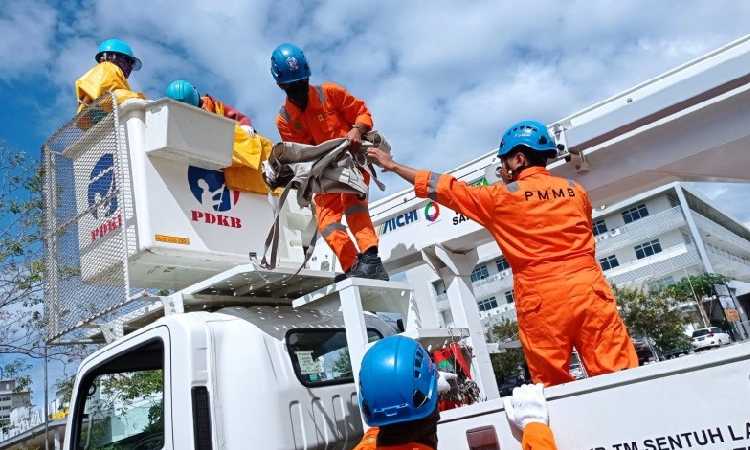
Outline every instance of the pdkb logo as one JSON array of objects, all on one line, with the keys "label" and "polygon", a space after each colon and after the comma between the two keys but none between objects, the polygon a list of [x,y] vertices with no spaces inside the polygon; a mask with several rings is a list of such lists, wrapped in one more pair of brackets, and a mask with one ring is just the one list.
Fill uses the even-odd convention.
[{"label": "pdkb logo", "polygon": [[87,194],[87,200],[91,213],[95,219],[104,219],[104,221],[98,224],[90,233],[92,242],[118,229],[122,226],[122,214],[114,215],[118,210],[118,200],[116,194],[116,184],[115,175],[114,158],[112,153],[105,153],[99,159],[90,173]]},{"label": "pdkb logo", "polygon": [[189,166],[187,175],[189,188],[194,198],[205,207],[211,207],[213,212],[191,210],[192,221],[201,221],[210,224],[235,228],[241,228],[241,222],[239,218],[221,214],[215,214],[215,212],[226,212],[231,210],[237,203],[239,199],[239,192],[230,190],[226,185],[223,171],[217,170],[211,170],[193,166]]},{"label": "pdkb logo", "polygon": [[[105,153],[101,157],[92,170],[89,177],[88,192],[87,198],[89,208],[94,218],[98,219],[100,215],[100,211],[103,211],[103,217],[110,217],[117,210],[118,206],[117,197],[113,195],[116,188],[113,153]],[[103,203],[102,199],[107,199]]]}]

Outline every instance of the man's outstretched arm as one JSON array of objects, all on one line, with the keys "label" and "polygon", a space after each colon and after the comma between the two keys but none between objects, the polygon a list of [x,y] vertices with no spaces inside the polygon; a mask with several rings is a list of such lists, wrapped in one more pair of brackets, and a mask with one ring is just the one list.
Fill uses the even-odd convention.
[{"label": "man's outstretched arm", "polygon": [[390,171],[395,173],[413,185],[415,182],[417,170],[405,165],[400,164],[394,161],[389,153],[377,148],[368,148],[368,157],[377,165],[381,167],[386,171]]},{"label": "man's outstretched arm", "polygon": [[495,206],[503,194],[508,192],[503,186],[479,187],[472,187],[450,175],[431,172],[426,170],[418,170],[394,161],[389,153],[376,148],[369,148],[368,153],[369,159],[386,171],[392,171],[405,180],[414,185],[415,194],[419,197],[427,197],[486,226],[491,222],[494,215]]}]

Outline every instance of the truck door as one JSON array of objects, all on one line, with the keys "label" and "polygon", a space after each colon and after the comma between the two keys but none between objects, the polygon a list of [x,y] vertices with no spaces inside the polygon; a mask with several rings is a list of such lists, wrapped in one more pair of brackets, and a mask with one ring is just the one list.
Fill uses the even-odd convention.
[{"label": "truck door", "polygon": [[165,327],[159,327],[129,339],[83,363],[77,377],[73,396],[74,404],[66,432],[65,450],[131,449],[136,450],[151,450],[172,449],[169,355],[168,333]]}]

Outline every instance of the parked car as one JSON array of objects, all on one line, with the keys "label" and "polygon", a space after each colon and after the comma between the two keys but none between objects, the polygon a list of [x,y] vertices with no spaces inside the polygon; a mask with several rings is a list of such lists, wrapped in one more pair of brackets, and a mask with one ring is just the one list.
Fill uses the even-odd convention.
[{"label": "parked car", "polygon": [[731,338],[729,334],[720,328],[716,327],[712,327],[708,328],[700,328],[693,331],[691,344],[696,351],[712,348],[719,347],[723,345],[727,345],[731,343]]}]

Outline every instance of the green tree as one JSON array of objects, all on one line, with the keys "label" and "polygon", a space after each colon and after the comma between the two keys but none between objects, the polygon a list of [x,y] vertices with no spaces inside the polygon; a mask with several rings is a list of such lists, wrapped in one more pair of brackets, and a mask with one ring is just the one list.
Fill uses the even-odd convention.
[{"label": "green tree", "polygon": [[499,353],[494,353],[490,355],[493,368],[497,382],[500,383],[509,378],[523,376],[525,369],[525,360],[522,349],[516,346],[518,339],[518,323],[505,319],[504,321],[492,327],[487,334],[487,340],[490,342],[497,342],[502,349]]},{"label": "green tree", "polygon": [[3,325],[0,329],[0,354],[22,355],[40,357],[43,352],[43,310],[42,306],[43,290],[43,249],[41,240],[42,226],[42,175],[38,163],[23,152],[12,149],[0,142],[0,236],[0,321]]},{"label": "green tree", "polygon": [[15,149],[0,140],[0,233],[0,363],[5,377],[16,379],[18,389],[29,389],[32,381],[29,372],[31,367],[30,360],[47,357],[65,365],[76,364],[87,350],[79,346],[53,347],[45,348],[46,328],[43,299],[44,292],[43,201],[43,172],[38,158],[25,152]]},{"label": "green tree", "polygon": [[[713,299],[715,293],[715,285],[720,284],[725,284],[729,279],[723,275],[712,273],[706,273],[699,275],[693,275],[683,278],[678,282],[662,288],[662,294],[670,297],[682,304],[692,304],[700,307],[699,312],[704,319],[708,321],[710,325],[720,326],[729,329],[728,324],[723,318],[724,316],[723,310],[719,301]],[[716,319],[720,316],[722,319]]]},{"label": "green tree", "polygon": [[653,294],[647,294],[643,290],[623,288],[615,288],[615,293],[622,318],[633,335],[651,339],[662,352],[669,352],[686,348],[689,343],[689,337],[684,333],[686,323],[685,319],[679,308],[680,302],[669,295],[665,295],[664,291]]}]

